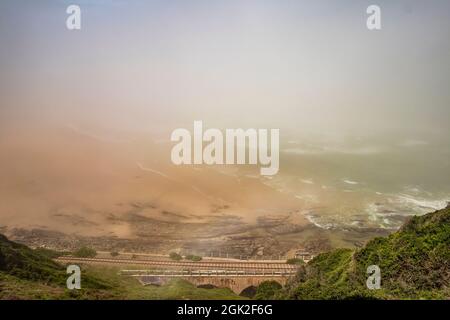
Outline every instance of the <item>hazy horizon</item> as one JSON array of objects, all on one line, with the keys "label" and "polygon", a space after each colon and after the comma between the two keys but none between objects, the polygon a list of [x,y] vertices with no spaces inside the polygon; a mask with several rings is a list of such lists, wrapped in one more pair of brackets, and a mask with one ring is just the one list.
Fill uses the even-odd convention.
[{"label": "hazy horizon", "polygon": [[1,125],[17,125],[43,122],[104,127],[117,130],[150,130],[156,128],[170,130],[200,120],[213,127],[268,127],[317,134],[349,135],[414,134],[430,133],[444,137],[450,135],[447,122],[450,117],[450,93],[447,88],[450,78],[450,4],[446,1],[433,1],[433,7],[422,1],[377,1],[382,10],[382,30],[372,32],[366,29],[366,9],[370,1],[246,1],[119,1],[77,1],[82,10],[82,30],[71,32],[65,28],[65,9],[70,1],[5,1],[0,4],[0,63]]}]

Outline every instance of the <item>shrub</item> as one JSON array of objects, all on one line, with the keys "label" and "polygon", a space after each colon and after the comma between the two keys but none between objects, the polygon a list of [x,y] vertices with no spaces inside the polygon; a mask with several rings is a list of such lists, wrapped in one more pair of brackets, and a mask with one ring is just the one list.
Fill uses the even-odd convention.
[{"label": "shrub", "polygon": [[257,287],[255,296],[254,298],[258,300],[269,300],[274,298],[275,294],[277,294],[282,288],[282,287],[278,282],[274,281],[264,281]]},{"label": "shrub", "polygon": [[186,260],[190,260],[195,262],[203,260],[202,259],[202,257],[194,255],[186,255],[185,258]]},{"label": "shrub", "polygon": [[302,259],[296,258],[291,258],[286,261],[287,264],[296,265],[300,265],[304,264],[304,261]]},{"label": "shrub", "polygon": [[76,257],[85,258],[91,258],[96,256],[97,254],[97,253],[94,249],[87,247],[81,247],[81,248],[77,250],[72,254]]},{"label": "shrub", "polygon": [[176,261],[180,261],[182,258],[182,256],[174,252],[171,252],[169,256],[170,258],[171,259]]}]

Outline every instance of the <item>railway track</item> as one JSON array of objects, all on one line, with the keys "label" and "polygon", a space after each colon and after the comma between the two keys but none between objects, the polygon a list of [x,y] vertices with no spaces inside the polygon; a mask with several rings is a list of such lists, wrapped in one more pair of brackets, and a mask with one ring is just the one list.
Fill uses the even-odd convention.
[{"label": "railway track", "polygon": [[275,277],[284,277],[293,275],[297,272],[294,270],[272,271],[262,270],[255,271],[247,270],[122,270],[118,273],[121,275],[136,277],[170,277],[168,278],[177,277],[268,277],[266,276]]},{"label": "railway track", "polygon": [[64,263],[96,264],[119,265],[134,265],[155,267],[162,268],[181,268],[188,269],[215,270],[219,269],[230,270],[276,270],[289,272],[297,270],[296,266],[280,262],[228,262],[222,261],[218,262],[204,261],[195,262],[185,261],[148,260],[126,259],[100,258],[82,258],[66,256],[55,259],[57,262]]}]

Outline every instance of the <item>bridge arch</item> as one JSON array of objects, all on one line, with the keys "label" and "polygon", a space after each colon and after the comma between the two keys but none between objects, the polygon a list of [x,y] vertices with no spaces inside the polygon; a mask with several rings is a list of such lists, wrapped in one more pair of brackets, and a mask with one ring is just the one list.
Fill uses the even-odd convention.
[{"label": "bridge arch", "polygon": [[250,276],[240,277],[216,277],[200,276],[192,277],[186,276],[188,277],[182,277],[186,280],[197,286],[204,285],[212,285],[219,288],[229,288],[234,292],[239,295],[247,288],[252,287],[252,286],[256,288],[261,283],[267,281],[275,281],[283,285],[287,282],[288,277],[254,277]]},{"label": "bridge arch", "polygon": [[243,289],[239,295],[245,297],[249,298],[253,298],[255,296],[257,288],[257,286],[251,285]]}]

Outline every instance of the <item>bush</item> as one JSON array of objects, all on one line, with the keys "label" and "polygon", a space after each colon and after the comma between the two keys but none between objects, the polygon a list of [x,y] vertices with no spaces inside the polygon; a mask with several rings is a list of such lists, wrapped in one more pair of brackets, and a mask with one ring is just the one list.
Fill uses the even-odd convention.
[{"label": "bush", "polygon": [[97,254],[97,253],[94,249],[86,247],[82,247],[74,252],[73,254],[75,257],[86,258],[91,258],[96,256]]},{"label": "bush", "polygon": [[169,256],[170,258],[171,259],[176,261],[180,261],[182,258],[182,256],[174,252],[171,252]]},{"label": "bush", "polygon": [[195,262],[203,260],[202,259],[202,257],[194,255],[186,255],[185,258],[186,260],[190,260]]},{"label": "bush", "polygon": [[301,259],[297,258],[291,258],[286,261],[287,264],[296,265],[303,265],[304,263],[305,262]]},{"label": "bush", "polygon": [[258,300],[268,300],[273,299],[276,294],[282,289],[282,287],[278,282],[274,281],[264,281],[257,287],[255,296],[254,298]]}]

